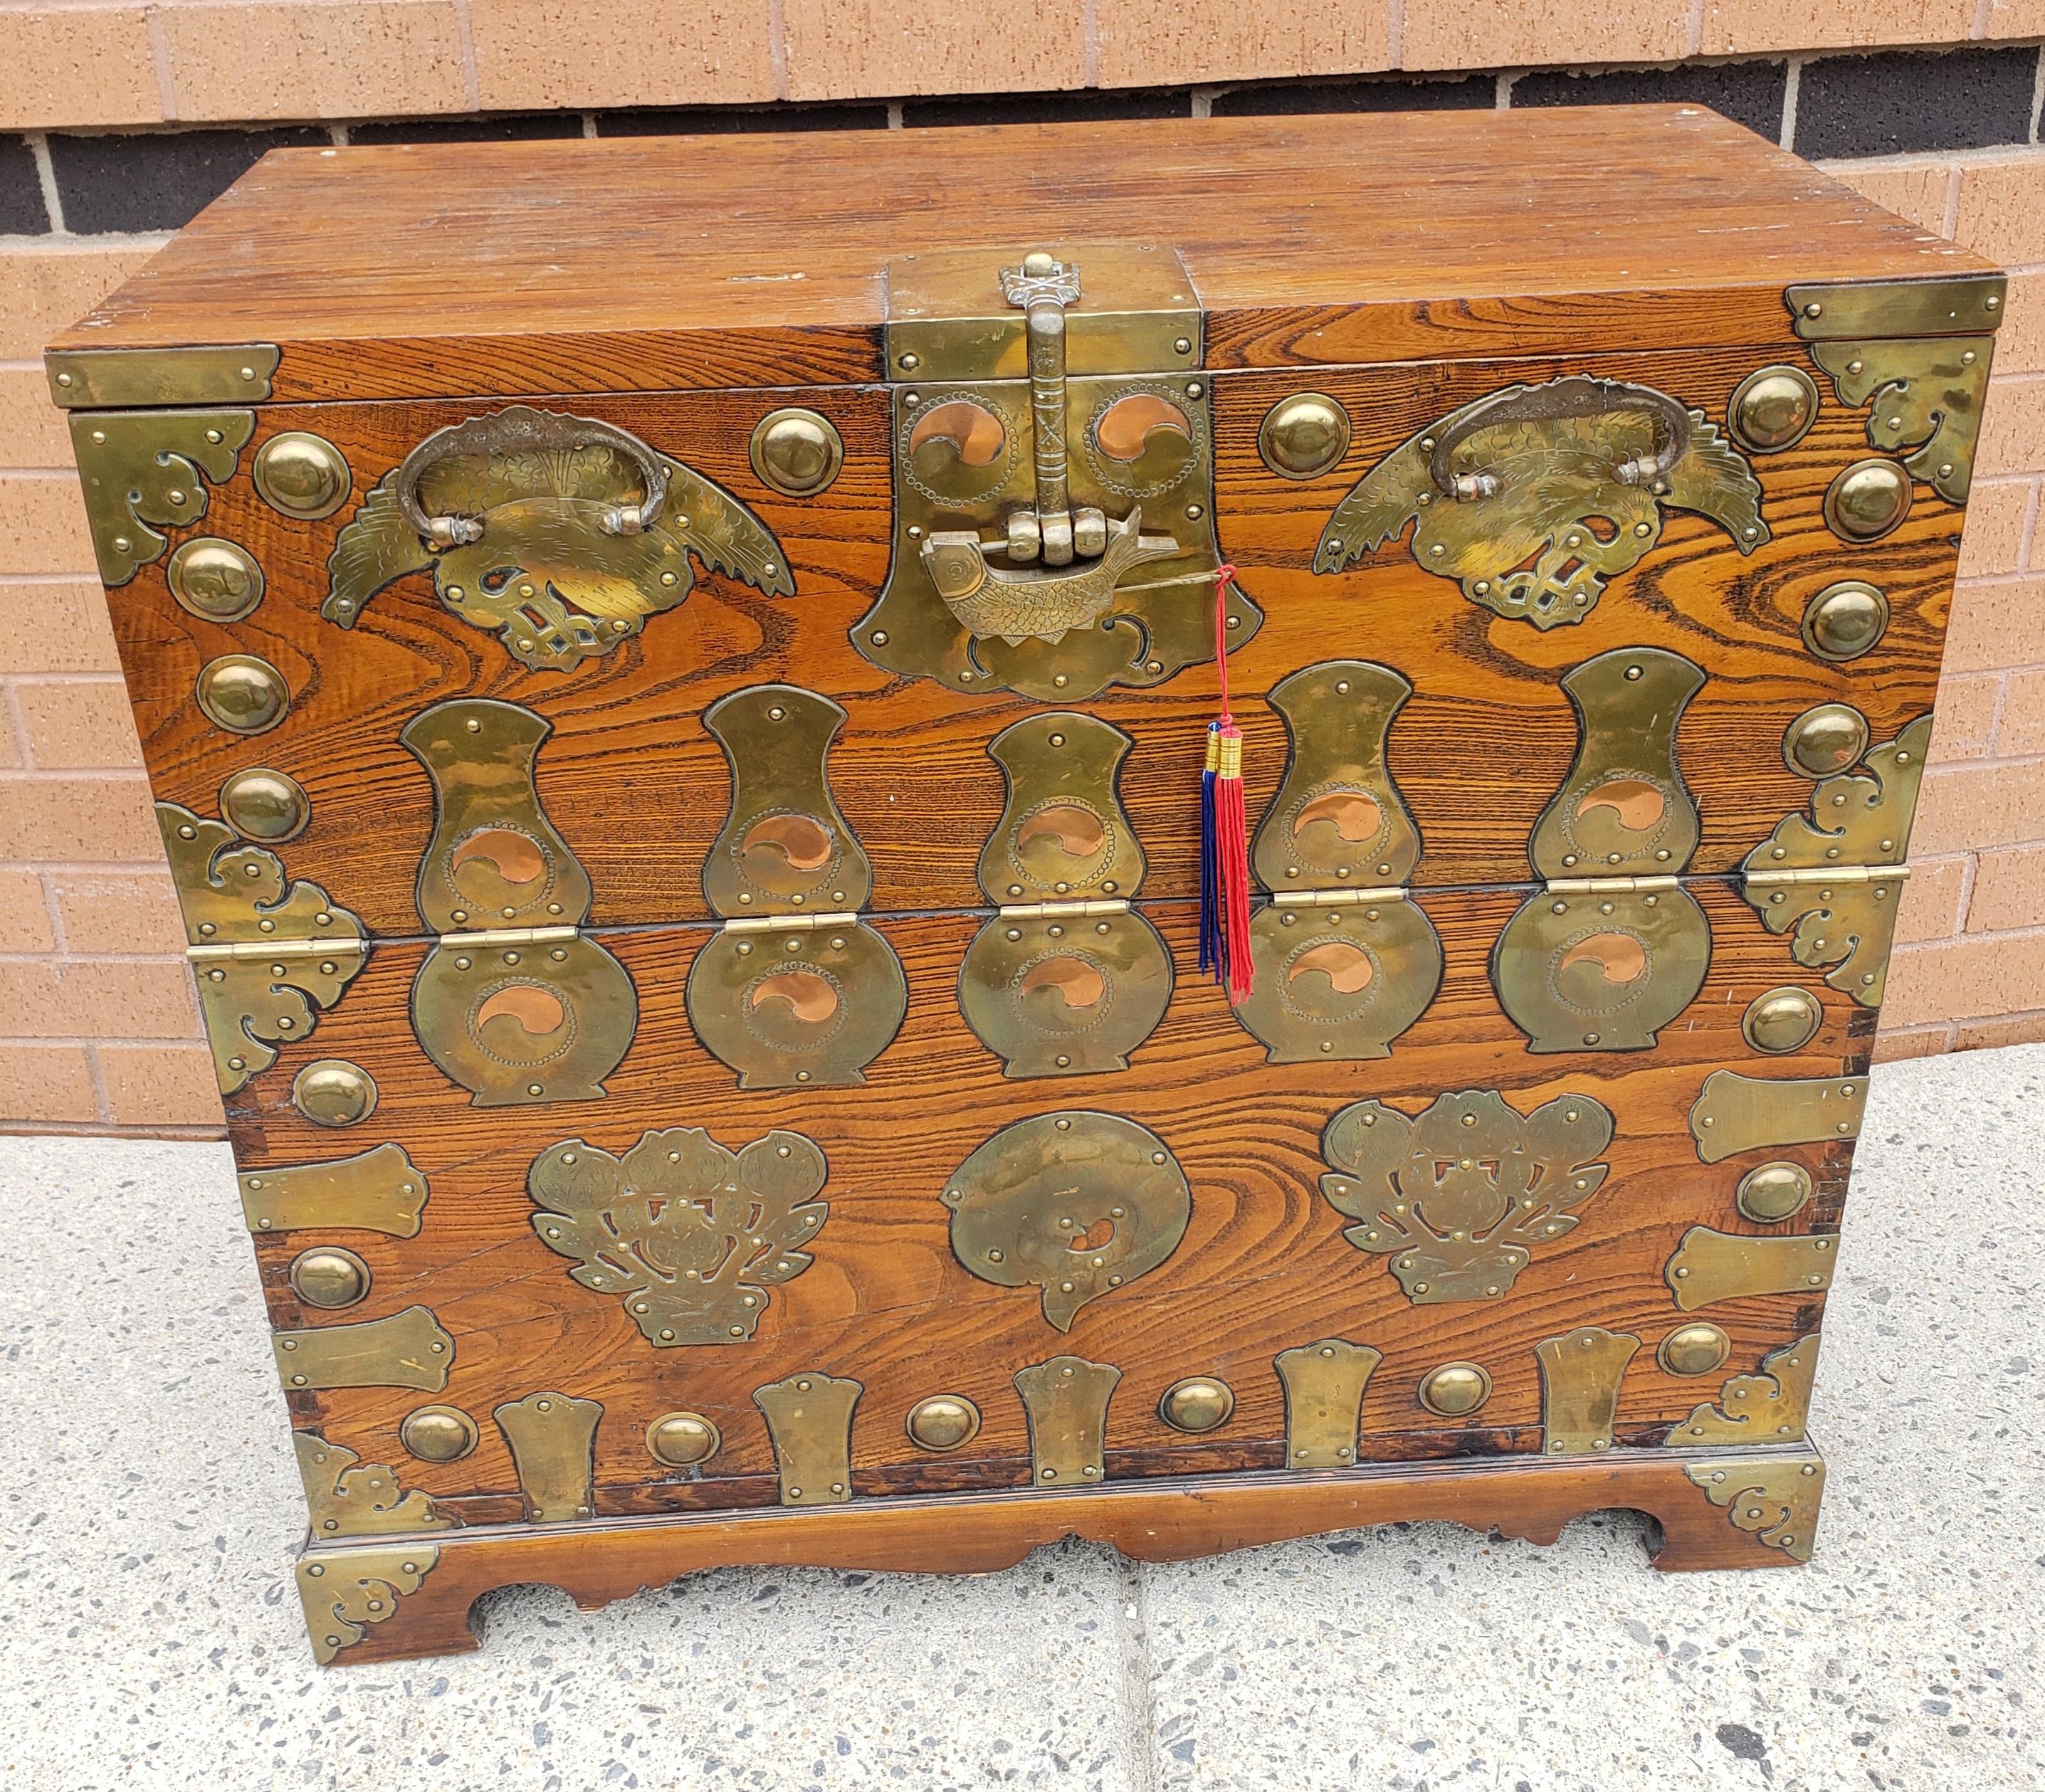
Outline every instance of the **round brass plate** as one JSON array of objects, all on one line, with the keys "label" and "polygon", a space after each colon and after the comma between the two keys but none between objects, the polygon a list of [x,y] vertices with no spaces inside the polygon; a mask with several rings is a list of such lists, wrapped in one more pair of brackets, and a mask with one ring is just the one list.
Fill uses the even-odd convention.
[{"label": "round brass plate", "polygon": [[1477,1411],[1488,1401],[1492,1388],[1488,1372],[1477,1364],[1459,1362],[1446,1364],[1430,1372],[1421,1382],[1418,1395],[1423,1407],[1443,1417],[1460,1417]]},{"label": "round brass plate", "polygon": [[1352,428],[1347,412],[1336,400],[1316,392],[1305,392],[1285,398],[1273,407],[1263,420],[1258,438],[1261,456],[1269,469],[1285,478],[1303,480],[1315,478],[1338,463],[1347,451]]},{"label": "round brass plate", "polygon": [[1856,659],[1877,645],[1885,631],[1890,613],[1887,600],[1881,590],[1862,580],[1844,580],[1826,587],[1810,602],[1803,620],[1802,633],[1807,646],[1820,657],[1835,663]]},{"label": "round brass plate", "polygon": [[1824,502],[1824,515],[1827,525],[1843,539],[1858,543],[1873,541],[1890,533],[1906,518],[1911,506],[1912,489],[1909,475],[1899,463],[1881,457],[1858,460],[1843,471],[1832,482]]},{"label": "round brass plate", "polygon": [[980,1430],[983,1417],[976,1404],[962,1396],[946,1394],[927,1398],[911,1409],[904,1427],[911,1442],[921,1449],[935,1452],[957,1449],[972,1440]]},{"label": "round brass plate", "polygon": [[266,442],[253,460],[252,476],[258,493],[272,507],[286,516],[303,520],[318,520],[330,515],[345,502],[352,488],[352,475],[340,450],[322,437],[306,432],[285,432]]},{"label": "round brass plate", "polygon": [[1794,1217],[1810,1199],[1815,1189],[1812,1177],[1801,1165],[1785,1161],[1775,1161],[1758,1167],[1744,1176],[1736,1191],[1736,1205],[1742,1215],[1758,1223],[1775,1224]]},{"label": "round brass plate", "polygon": [[659,1463],[671,1467],[691,1467],[709,1459],[717,1453],[722,1442],[718,1427],[706,1416],[690,1411],[669,1413],[652,1422],[647,1431],[646,1444],[650,1455]]},{"label": "round brass plate", "polygon": [[1667,1373],[1691,1378],[1710,1374],[1723,1367],[1731,1355],[1732,1344],[1727,1334],[1716,1325],[1701,1322],[1681,1326],[1666,1336],[1657,1353],[1660,1364]]},{"label": "round brass plate", "polygon": [[221,624],[240,620],[254,611],[263,598],[265,585],[263,572],[252,556],[235,543],[218,537],[196,537],[183,543],[171,554],[166,569],[167,584],[175,600],[187,612]]},{"label": "round brass plate", "polygon": [[1815,382],[1800,368],[1779,364],[1762,368],[1747,378],[1735,390],[1727,409],[1732,433],[1742,445],[1755,452],[1775,452],[1789,448],[1802,439],[1815,421],[1820,399]]},{"label": "round brass plate", "polygon": [[237,654],[216,658],[202,667],[197,678],[195,696],[202,713],[217,726],[237,734],[256,735],[267,731],[281,721],[288,709],[288,694],[282,675],[266,661],[252,656]]},{"label": "round brass plate", "polygon": [[1781,986],[1762,994],[1749,1006],[1743,1019],[1743,1033],[1750,1045],[1758,1051],[1775,1055],[1800,1050],[1816,1033],[1823,1018],[1822,1006],[1809,990],[1797,986]]},{"label": "round brass plate", "polygon": [[1797,717],[1785,731],[1783,751],[1785,764],[1799,775],[1814,779],[1828,777],[1850,769],[1863,758],[1871,736],[1866,716],[1849,704],[1834,702],[1815,706]]},{"label": "round brass plate", "polygon": [[762,418],[750,438],[750,457],[753,469],[763,483],[790,498],[808,498],[823,491],[834,482],[842,466],[845,452],[841,436],[830,420],[812,410],[793,406],[774,410]]},{"label": "round brass plate", "polygon": [[295,1076],[292,1087],[292,1101],[306,1118],[323,1127],[340,1128],[354,1125],[374,1113],[379,1094],[375,1082],[364,1068],[346,1059],[324,1059],[308,1063]]},{"label": "round brass plate", "polygon": [[287,1276],[293,1290],[304,1304],[325,1310],[349,1306],[364,1298],[371,1287],[371,1274],[365,1263],[352,1252],[334,1246],[320,1246],[302,1252],[291,1263]]},{"label": "round brass plate", "polygon": [[457,1408],[430,1405],[414,1409],[399,1424],[399,1439],[409,1453],[419,1459],[438,1463],[453,1462],[464,1458],[476,1447],[479,1430],[471,1416]]},{"label": "round brass plate", "polygon": [[1227,1422],[1235,1405],[1234,1394],[1227,1383],[1214,1378],[1196,1377],[1182,1379],[1167,1389],[1160,1399],[1157,1412],[1165,1423],[1183,1432],[1200,1433],[1212,1430]]},{"label": "round brass plate", "polygon": [[302,833],[310,821],[310,802],[302,788],[289,775],[268,767],[255,767],[234,773],[223,784],[218,796],[221,818],[245,839],[267,844],[289,841]]}]

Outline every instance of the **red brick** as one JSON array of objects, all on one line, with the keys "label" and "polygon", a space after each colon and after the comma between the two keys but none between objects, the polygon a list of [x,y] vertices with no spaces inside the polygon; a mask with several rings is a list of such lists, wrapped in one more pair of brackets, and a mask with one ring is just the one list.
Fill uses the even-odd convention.
[{"label": "red brick", "polygon": [[2028,374],[1992,378],[1984,408],[1982,425],[1977,451],[1976,471],[1981,477],[2045,471],[2045,375]]},{"label": "red brick", "polygon": [[180,953],[186,945],[186,933],[169,874],[75,869],[48,873],[66,949],[73,953]]},{"label": "red brick", "polygon": [[[300,0],[254,6],[183,0],[160,10],[178,113],[180,118],[244,120],[378,117],[470,110],[457,7],[449,0]],[[614,4],[580,9],[591,29],[614,15]],[[610,59],[595,64],[601,78],[616,83],[631,64]],[[507,102],[486,98],[483,104],[537,106],[557,103],[537,92]],[[671,29],[688,29],[677,18]]]},{"label": "red brick", "polygon": [[1938,1056],[1951,1048],[1951,1028],[1942,1025],[1892,1030],[1885,1027],[1878,1035],[1872,1057],[1877,1064]]},{"label": "red brick", "polygon": [[1997,160],[1971,163],[1962,167],[1954,237],[1960,244],[2005,267],[2045,263],[2045,152],[2031,149],[2013,152]]},{"label": "red brick", "polygon": [[1970,1021],[1954,1028],[1952,1049],[1967,1050],[2045,1040],[2045,1010],[2008,1016],[1993,1020]]},{"label": "red brick", "polygon": [[2041,634],[2039,617],[2045,613],[2045,577],[1968,583],[1956,588],[1946,644],[1944,665],[1946,674],[1997,670],[2045,663],[2045,635]]},{"label": "red brick", "polygon": [[46,474],[24,473],[0,474],[0,575],[88,574],[96,563],[77,475],[62,471]]},{"label": "red brick", "polygon": [[[999,93],[1079,87],[1084,82],[1084,25],[1082,0],[1039,0],[994,13],[952,0],[872,0],[853,7],[836,0],[782,0],[788,97],[799,100],[906,94]],[[750,0],[761,17],[767,9]]]},{"label": "red brick", "polygon": [[1967,931],[1970,935],[2045,926],[2045,844],[1981,852],[1967,910]]},{"label": "red brick", "polygon": [[1883,1016],[1893,1026],[1904,1028],[1962,1018],[1988,1017],[2045,1007],[2045,931],[2014,936],[1970,936],[1959,940],[1897,948],[1892,958]]},{"label": "red brick", "polygon": [[1677,60],[1688,52],[1688,0],[1406,0],[1400,66],[1413,70],[1539,67],[1582,60],[1608,63]]},{"label": "red brick", "polygon": [[79,125],[99,127],[156,121],[164,115],[149,45],[147,10],[141,6],[81,7],[40,6],[9,8],[5,13],[8,78],[0,87],[0,125],[19,128]]},{"label": "red brick", "polygon": [[1958,674],[1943,679],[1939,686],[1931,759],[1935,763],[1957,763],[1986,756],[1991,749],[2003,680],[2002,674]]},{"label": "red brick", "polygon": [[70,1125],[97,1124],[103,1119],[92,1082],[86,1047],[76,1044],[22,1045],[0,1045],[0,1123],[20,1127],[39,1123]]},{"label": "red brick", "polygon": [[100,1044],[94,1048],[105,1086],[112,1121],[125,1127],[223,1127],[223,1113],[210,1052],[204,1044],[168,1044],[158,1045]]},{"label": "red brick", "polygon": [[94,238],[17,240],[0,249],[0,360],[39,360],[47,344],[147,263],[168,237],[105,240]]},{"label": "red brick", "polygon": [[2045,840],[2045,760],[2020,761],[1931,767],[1924,779],[1912,837],[1912,851],[1918,855],[1934,855]]},{"label": "red brick", "polygon": [[1915,222],[1934,234],[1943,235],[1948,201],[1954,187],[1954,165],[1944,161],[1908,162],[1884,160],[1870,163],[1827,164],[1825,171],[1874,204]]},{"label": "red brick", "polygon": [[188,1040],[199,1036],[199,1024],[189,968],[183,959],[0,959],[0,1013],[6,1014],[9,1030],[17,1038],[81,1038],[108,1032],[135,1040],[163,1039]]},{"label": "red brick", "polygon": [[[1704,0],[1700,49],[1706,56],[1740,55],[1765,50],[1789,50],[1962,42],[1970,36],[1976,0],[1866,0],[1848,6],[1831,0]],[[1550,52],[1569,56],[1566,38],[1559,39]]]},{"label": "red brick", "polygon": [[2006,374],[2045,371],[2045,269],[2012,273],[2009,278],[2004,321],[1997,333],[1993,364],[1997,371]]},{"label": "red brick", "polygon": [[122,775],[0,775],[0,838],[9,856],[18,863],[96,863],[152,864],[163,863],[163,848],[144,779]]},{"label": "red brick", "polygon": [[55,952],[57,940],[41,878],[31,871],[0,870],[0,954],[29,954]]},{"label": "red brick", "polygon": [[141,770],[142,760],[124,683],[117,677],[49,681],[17,680],[13,687],[16,708],[27,731],[31,763],[40,769]]},{"label": "red brick", "polygon": [[1310,72],[1319,77],[1385,69],[1391,66],[1391,6],[1388,0],[1297,0],[1284,6],[1245,6],[1238,0],[1097,0],[1096,29],[1099,84],[1105,87],[1192,84],[1289,76]]},{"label": "red brick", "polygon": [[1899,944],[1951,938],[1961,932],[1969,858],[1962,856],[1914,860],[1904,886],[1896,937]]},{"label": "red brick", "polygon": [[2026,529],[2037,486],[2035,479],[1975,482],[1968,498],[1958,572],[1961,578],[2006,575],[2020,571]]},{"label": "red brick", "polygon": [[2005,756],[2045,753],[2045,669],[2035,668],[2006,674],[2001,713],[1994,741],[1996,752]]},{"label": "red brick", "polygon": [[64,413],[51,402],[45,377],[40,367],[0,369],[0,468],[67,468],[71,463],[71,440]]},{"label": "red brick", "polygon": [[120,666],[103,589],[95,576],[85,579],[44,580],[0,580],[0,673],[71,672],[117,672]]}]

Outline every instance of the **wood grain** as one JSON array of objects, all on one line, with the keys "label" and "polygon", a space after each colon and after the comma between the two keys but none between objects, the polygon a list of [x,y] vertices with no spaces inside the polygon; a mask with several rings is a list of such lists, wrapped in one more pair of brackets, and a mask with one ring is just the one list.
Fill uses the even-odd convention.
[{"label": "wood grain", "polygon": [[1689,106],[1377,115],[1366,133],[1338,117],[1015,125],[972,132],[830,133],[273,151],[57,347],[263,342],[283,348],[275,394],[286,399],[624,390],[876,378],[889,260],[920,249],[986,247],[991,268],[1035,244],[1017,238],[1015,220],[1057,221],[1053,234],[1120,237],[1135,228],[1182,252],[1207,315],[1210,366],[1306,365],[1471,353],[1791,340],[1781,289],[1793,282],[1925,277],[1983,266],[1716,115]]},{"label": "wood grain", "polygon": [[[1040,706],[1011,697],[966,697],[872,666],[846,637],[885,579],[892,539],[886,394],[872,387],[557,401],[560,407],[619,424],[695,467],[752,506],[782,541],[798,590],[778,600],[714,575],[626,644],[566,675],[522,667],[491,633],[453,618],[419,575],[386,590],[351,632],[320,619],[328,553],[362,494],[429,432],[473,413],[469,405],[270,406],[257,436],[310,427],[342,448],[356,476],[356,499],[322,523],[289,521],[260,502],[243,467],[192,531],[239,540],[264,565],[270,590],[246,621],[223,627],[189,616],[168,598],[161,560],[110,595],[143,747],[156,793],[210,815],[228,774],[256,763],[291,772],[311,794],[314,823],[284,858],[383,935],[417,933],[412,884],[433,824],[429,783],[396,736],[421,709],[456,695],[484,694],[534,708],[555,726],[538,761],[544,801],[595,882],[597,924],[634,925],[704,917],[699,869],[729,803],[727,766],[700,713],[734,689],[780,680],[833,694],[851,712],[830,760],[837,798],[874,862],[880,911],[976,906],[976,858],[1003,804],[1003,779],[986,746],[999,729]],[[1392,542],[1340,576],[1308,570],[1327,517],[1367,467],[1448,410],[1504,384],[1554,377],[1569,363],[1537,360],[1323,371],[1315,383],[1350,410],[1355,438],[1339,467],[1304,484],[1272,475],[1255,449],[1263,414],[1298,386],[1282,375],[1229,375],[1215,381],[1220,542],[1266,616],[1257,637],[1230,656],[1253,821],[1275,790],[1286,762],[1284,725],[1259,695],[1303,666],[1340,656],[1392,664],[1417,687],[1392,730],[1389,761],[1423,836],[1417,883],[1450,886],[1527,877],[1526,840],[1571,762],[1577,725],[1558,678],[1573,664],[1620,646],[1654,645],[1687,655],[1710,674],[1678,733],[1681,766],[1703,814],[1699,872],[1729,870],[1811,790],[1782,761],[1784,728],[1812,704],[1843,698],[1862,708],[1879,741],[1932,706],[1962,514],[1921,486],[1908,520],[1885,540],[1851,548],[1824,525],[1822,495],[1839,469],[1867,454],[1866,415],[1827,402],[1813,432],[1790,452],[1754,458],[1773,540],[1745,556],[1714,522],[1671,510],[1656,546],[1611,584],[1584,623],[1547,631],[1493,616]],[[1086,706],[1134,737],[1122,793],[1151,864],[1146,895],[1176,900],[1197,890],[1197,756],[1218,697],[1212,666],[1193,666],[1151,694],[1111,693]],[[799,504],[762,487],[748,464],[747,440],[760,415],[797,398],[828,411],[846,441],[845,471],[822,498]],[[293,695],[283,725],[251,740],[210,727],[191,700],[199,667],[226,652],[256,652],[279,667]],[[1600,358],[1597,373],[1657,386],[1720,420],[1733,388],[1773,352],[1755,348]],[[1879,647],[1845,667],[1812,656],[1799,633],[1804,606],[1827,583],[1868,578],[1889,594],[1893,620]]]},{"label": "wood grain", "polygon": [[[1731,1198],[1743,1172],[1771,1154],[1806,1164],[1823,1192],[1789,1230],[1835,1229],[1851,1149],[1808,1145],[1700,1163],[1686,1121],[1707,1073],[1724,1064],[1764,1076],[1858,1074],[1871,1036],[1865,1014],[1820,985],[1825,1023],[1805,1051],[1763,1059],[1743,1044],[1739,1020],[1755,994],[1804,977],[1733,891],[1708,881],[1695,886],[1713,929],[1712,967],[1699,997],[1647,1053],[1534,1056],[1497,1007],[1485,970],[1489,948],[1524,891],[1437,892],[1425,900],[1446,948],[1446,982],[1427,1016],[1379,1063],[1273,1067],[1192,967],[1192,916],[1184,906],[1152,909],[1181,973],[1165,1022],[1118,1075],[1011,1082],[957,1019],[953,985],[975,916],[926,916],[884,923],[909,975],[909,1018],[857,1088],[747,1092],[693,1040],[681,1000],[698,929],[651,929],[608,936],[640,994],[639,1034],[601,1102],[483,1110],[435,1071],[411,1039],[405,1002],[422,948],[383,944],[340,1005],[230,1104],[237,1159],[247,1169],[342,1156],[392,1139],[403,1144],[433,1190],[417,1239],[333,1234],[372,1267],[369,1299],[341,1314],[300,1309],[284,1277],[314,1232],[256,1240],[272,1322],[285,1328],[374,1317],[423,1303],[456,1340],[448,1400],[477,1416],[483,1442],[466,1460],[438,1468],[403,1456],[395,1426],[426,1396],[385,1388],[291,1396],[295,1420],[433,1494],[470,1523],[516,1517],[515,1476],[488,1415],[497,1404],[545,1388],[599,1401],[599,1511],[607,1515],[772,1502],[773,1459],[752,1390],[799,1370],[850,1375],[865,1386],[853,1427],[854,1486],[861,1495],[1024,1483],[1029,1452],[1015,1371],[1069,1352],[1123,1369],[1108,1432],[1110,1475],[1125,1478],[1280,1466],[1284,1423],[1276,1353],[1331,1335],[1384,1352],[1365,1402],[1365,1455],[1380,1460],[1538,1449],[1541,1397],[1533,1345],[1586,1321],[1640,1336],[1620,1411],[1621,1440],[1649,1444],[1719,1385],[1664,1374],[1654,1348],[1680,1322],[1662,1267],[1689,1225],[1747,1232]],[[531,1231],[526,1171],[543,1148],[572,1137],[621,1153],[648,1129],[687,1124],[737,1149],[777,1126],[804,1132],[826,1154],[830,1208],[809,1270],[776,1290],[754,1339],[734,1345],[654,1349],[612,1297],[582,1289]],[[1566,1090],[1595,1097],[1616,1117],[1609,1180],[1569,1235],[1539,1250],[1499,1302],[1412,1306],[1385,1267],[1342,1240],[1343,1218],[1319,1194],[1320,1132],[1341,1106],[1368,1094],[1415,1112],[1445,1090],[1499,1087],[1521,1112]],[[1062,1107],[1104,1109],[1152,1127],[1177,1156],[1194,1190],[1184,1240],[1158,1269],[1082,1308],[1067,1335],[1045,1322],[1036,1291],[981,1282],[953,1259],[942,1191],[958,1164],[1001,1125]],[[382,1090],[375,1117],[343,1134],[310,1126],[289,1104],[291,1076],[308,1058],[340,1056],[365,1065]],[[1816,1326],[1821,1301],[1759,1296],[1709,1308],[1736,1342],[1731,1373]],[[723,1429],[726,1448],[699,1479],[657,1469],[643,1448],[647,1423],[676,1407],[706,1412]],[[936,1392],[965,1394],[986,1415],[980,1439],[959,1457],[923,1456],[903,1436],[907,1408]],[[1192,1373],[1221,1375],[1238,1398],[1232,1423],[1201,1440],[1170,1430],[1153,1412],[1164,1387]],[[1426,1413],[1414,1391],[1429,1368],[1460,1358],[1484,1363],[1496,1390],[1475,1422],[1462,1426]]]}]

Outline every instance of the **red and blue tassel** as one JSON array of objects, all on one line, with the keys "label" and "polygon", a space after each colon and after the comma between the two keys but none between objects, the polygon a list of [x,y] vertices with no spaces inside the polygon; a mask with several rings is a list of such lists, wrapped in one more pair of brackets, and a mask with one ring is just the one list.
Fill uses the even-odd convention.
[{"label": "red and blue tassel", "polygon": [[1227,599],[1237,570],[1226,563],[1217,569],[1215,602],[1216,665],[1220,688],[1220,708],[1218,719],[1209,725],[1201,787],[1201,825],[1200,968],[1221,982],[1232,1005],[1252,994],[1254,975],[1250,943],[1247,833],[1242,779],[1242,737],[1230,707],[1227,655]]}]

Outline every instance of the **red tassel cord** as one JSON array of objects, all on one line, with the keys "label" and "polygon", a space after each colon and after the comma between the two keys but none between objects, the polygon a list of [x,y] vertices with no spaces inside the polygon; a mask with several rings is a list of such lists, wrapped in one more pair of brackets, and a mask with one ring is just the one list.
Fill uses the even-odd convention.
[{"label": "red tassel cord", "polygon": [[1216,667],[1220,687],[1220,715],[1209,727],[1201,793],[1201,890],[1200,967],[1222,983],[1233,1005],[1252,994],[1254,975],[1250,936],[1250,892],[1246,824],[1242,781],[1242,738],[1229,706],[1226,601],[1237,569],[1225,563],[1216,571],[1215,617]]}]

